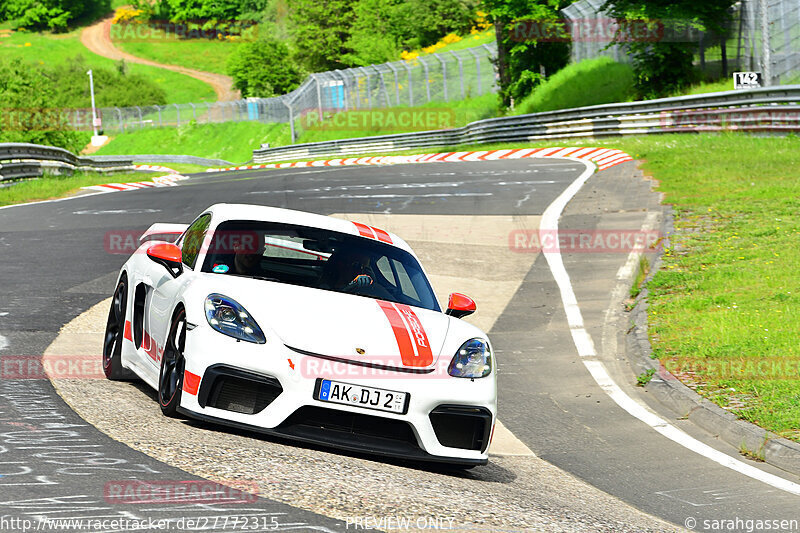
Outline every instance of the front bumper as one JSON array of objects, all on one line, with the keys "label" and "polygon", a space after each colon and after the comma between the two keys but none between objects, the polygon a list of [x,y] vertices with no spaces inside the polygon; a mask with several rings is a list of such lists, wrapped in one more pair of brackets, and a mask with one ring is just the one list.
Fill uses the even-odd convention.
[{"label": "front bumper", "polygon": [[[179,411],[190,417],[305,442],[328,445],[354,452],[370,453],[400,458],[465,465],[479,465],[488,463],[488,446],[496,416],[496,384],[494,376],[473,380],[451,377],[439,370],[429,374],[415,374],[373,369],[344,363],[335,363],[289,349],[272,336],[264,346],[237,341],[202,325],[187,333],[185,355],[187,372],[200,377],[199,385],[183,392]],[[351,384],[403,392],[410,394],[407,413],[397,414],[352,405],[334,404],[313,398],[318,379],[330,379]]]}]

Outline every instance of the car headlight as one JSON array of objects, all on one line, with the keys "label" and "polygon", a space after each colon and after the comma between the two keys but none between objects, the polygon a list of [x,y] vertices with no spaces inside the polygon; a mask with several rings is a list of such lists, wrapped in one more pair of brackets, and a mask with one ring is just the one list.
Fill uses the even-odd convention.
[{"label": "car headlight", "polygon": [[487,341],[478,338],[474,338],[463,343],[453,358],[448,368],[449,375],[454,377],[471,378],[479,378],[487,376],[491,373],[491,350]]},{"label": "car headlight", "polygon": [[260,344],[266,343],[266,337],[256,322],[244,308],[234,300],[219,294],[210,294],[205,301],[205,312],[208,323],[212,328],[221,333],[237,339]]}]

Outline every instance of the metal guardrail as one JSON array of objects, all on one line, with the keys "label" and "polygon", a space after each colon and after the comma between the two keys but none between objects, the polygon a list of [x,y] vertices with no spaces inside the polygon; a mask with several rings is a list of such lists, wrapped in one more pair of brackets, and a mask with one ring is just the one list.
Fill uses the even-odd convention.
[{"label": "metal guardrail", "polygon": [[75,171],[113,172],[134,170],[132,158],[124,156],[117,156],[100,158],[80,157],[62,148],[24,143],[0,143],[0,182],[11,180],[40,177],[46,172],[57,174],[70,174]]},{"label": "metal guardrail", "polygon": [[661,133],[716,131],[734,130],[758,132],[800,132],[800,84],[740,91],[731,91],[634,102],[600,105],[476,121],[457,129],[408,133],[309,143],[255,150],[253,159],[256,164],[324,156],[346,156],[376,152],[390,152],[419,148],[492,143],[533,141],[551,139],[580,138]]}]

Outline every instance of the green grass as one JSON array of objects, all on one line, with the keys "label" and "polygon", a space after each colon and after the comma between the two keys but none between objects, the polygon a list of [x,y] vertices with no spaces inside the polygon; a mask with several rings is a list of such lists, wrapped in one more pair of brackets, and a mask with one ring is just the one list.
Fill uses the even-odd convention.
[{"label": "green grass", "polygon": [[179,39],[172,36],[168,36],[161,30],[148,29],[147,36],[153,36],[145,40],[126,37],[125,29],[119,29],[119,38],[114,37],[116,28],[112,28],[112,38],[115,46],[133,55],[166,64],[177,65],[198,70],[223,74],[227,74],[226,67],[227,59],[236,48],[240,41],[225,41],[206,39]]},{"label": "green grass", "polygon": [[61,176],[47,175],[38,179],[25,180],[11,186],[0,188],[0,206],[66,197],[79,193],[82,187],[117,182],[131,182],[148,180],[159,174],[149,173],[128,173],[104,174],[90,172],[92,173],[77,173],[71,176]]},{"label": "green grass", "polygon": [[178,154],[221,159],[236,163],[242,163],[252,159],[252,150],[264,142],[272,142],[281,135],[289,136],[289,128],[287,124],[264,124],[257,122],[230,122],[218,124],[187,124],[178,128],[152,128],[125,133],[116,136],[105,146],[98,151],[97,155],[166,154]]},{"label": "green grass", "polygon": [[617,63],[606,56],[571,64],[551,76],[518,104],[514,110],[513,114],[523,114],[609,103],[629,101],[632,97],[634,78],[632,68],[628,65]]},{"label": "green grass", "polygon": [[[88,67],[96,68],[115,69],[116,62],[89,52],[80,42],[80,29],[69,33],[57,34],[26,32],[14,32],[8,37],[0,37],[0,57],[10,59],[19,58],[26,62],[52,65],[63,62],[78,55],[82,55],[86,58]],[[216,96],[210,85],[185,75],[160,68],[134,64],[129,64],[130,72],[144,75],[153,80],[165,90],[168,103],[210,102],[216,101]],[[98,93],[98,105],[102,107],[102,95]]]}]

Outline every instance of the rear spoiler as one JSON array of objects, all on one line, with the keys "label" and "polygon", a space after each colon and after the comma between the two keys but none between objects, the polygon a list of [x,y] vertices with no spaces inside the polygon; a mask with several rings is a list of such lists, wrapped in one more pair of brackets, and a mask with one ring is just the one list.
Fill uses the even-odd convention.
[{"label": "rear spoiler", "polygon": [[188,224],[155,223],[143,233],[139,239],[140,243],[153,240],[158,240],[170,242],[175,242],[178,238],[188,228]]}]

